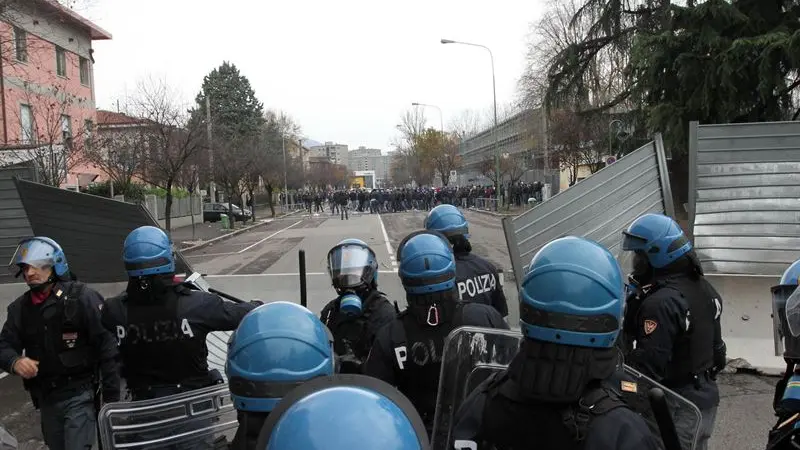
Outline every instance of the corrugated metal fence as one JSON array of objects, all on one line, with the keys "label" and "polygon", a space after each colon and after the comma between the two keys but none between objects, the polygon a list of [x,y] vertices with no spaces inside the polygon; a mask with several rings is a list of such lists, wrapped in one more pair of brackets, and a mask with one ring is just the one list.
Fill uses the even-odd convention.
[{"label": "corrugated metal fence", "polygon": [[[174,198],[171,207],[171,218],[190,216],[192,211],[196,214],[202,214],[202,202],[200,196],[191,196],[193,197]],[[166,203],[166,199],[152,195],[148,195],[145,199],[145,204],[148,209],[158,220],[165,219]]]},{"label": "corrugated metal fence", "polygon": [[554,239],[569,235],[583,236],[595,240],[610,249],[615,255],[619,253],[622,232],[636,217],[649,212],[665,213],[673,217],[674,210],[661,134],[656,134],[654,140],[559,194],[517,217],[504,219],[503,223],[516,282],[518,288],[530,260],[539,249]]},{"label": "corrugated metal fence", "polygon": [[800,122],[782,122],[712,125],[701,125],[693,121],[690,125],[690,166],[689,206],[696,250],[706,272],[720,274],[781,275],[788,266],[800,256]]},{"label": "corrugated metal fence", "polygon": [[[20,240],[33,235],[32,228],[14,182],[14,177],[36,181],[36,172],[35,168],[22,165],[16,165],[0,168],[0,225],[0,264],[4,265],[9,262]],[[13,275],[7,270],[0,270],[0,283],[14,282]]]}]

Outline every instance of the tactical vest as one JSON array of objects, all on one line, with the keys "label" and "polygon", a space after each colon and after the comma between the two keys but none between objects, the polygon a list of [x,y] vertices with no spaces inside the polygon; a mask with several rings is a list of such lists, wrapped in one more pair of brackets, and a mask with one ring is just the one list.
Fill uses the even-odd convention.
[{"label": "tactical vest", "polygon": [[334,349],[337,355],[346,355],[350,349],[359,360],[366,361],[370,351],[375,336],[369,329],[369,321],[373,313],[382,300],[386,298],[385,294],[374,289],[364,301],[364,310],[361,315],[354,317],[348,317],[340,314],[339,301],[332,302],[321,314],[322,319],[331,332],[334,338]]},{"label": "tactical vest", "polygon": [[689,329],[683,332],[674,343],[671,361],[667,368],[663,384],[669,388],[681,387],[690,383],[695,377],[703,374],[713,367],[714,350],[713,345],[716,310],[713,291],[707,286],[707,282],[703,277],[696,281],[692,280],[687,277],[670,277],[656,282],[652,290],[646,295],[651,296],[655,292],[668,289],[673,296],[685,299],[689,309]]},{"label": "tactical vest", "polygon": [[578,403],[566,405],[547,403],[535,403],[524,400],[516,384],[504,372],[493,377],[484,387],[486,397],[481,428],[479,436],[498,450],[523,450],[536,448],[549,449],[579,450],[583,448],[593,419],[625,404],[617,392],[605,386],[589,387]]},{"label": "tactical vest", "polygon": [[[463,323],[463,304],[459,303],[454,310],[452,319],[435,327],[420,325],[407,310],[397,315],[400,322],[396,321],[391,324],[392,345],[396,356],[395,360],[396,368],[400,370],[399,383],[398,389],[407,396],[420,414],[429,432],[432,427],[435,413],[444,341],[448,334]],[[405,359],[400,367],[401,348],[405,348]]]},{"label": "tactical vest", "polygon": [[460,301],[467,302],[482,303],[493,307],[493,296],[495,291],[500,289],[499,280],[496,272],[484,261],[476,255],[470,254],[456,254],[456,285]]},{"label": "tactical vest", "polygon": [[190,388],[204,387],[210,384],[207,361],[206,332],[191,324],[179,311],[180,298],[185,298],[193,294],[178,285],[174,291],[168,291],[163,301],[148,303],[129,301],[127,294],[109,301],[109,308],[113,308],[115,314],[120,307],[126,312],[120,316],[128,318],[123,324],[124,330],[117,330],[123,364],[122,373],[132,391],[155,386],[185,385]]},{"label": "tactical vest", "polygon": [[[96,360],[95,353],[91,349],[86,307],[79,302],[85,286],[81,283],[71,282],[68,287],[58,284],[54,286],[51,296],[57,299],[53,303],[49,298],[39,305],[34,305],[28,292],[22,298],[21,320],[23,331],[23,345],[27,357],[39,361],[38,376],[23,382],[26,389],[46,393],[55,389],[92,382],[95,376]],[[51,308],[55,309],[46,319],[43,314]]]}]

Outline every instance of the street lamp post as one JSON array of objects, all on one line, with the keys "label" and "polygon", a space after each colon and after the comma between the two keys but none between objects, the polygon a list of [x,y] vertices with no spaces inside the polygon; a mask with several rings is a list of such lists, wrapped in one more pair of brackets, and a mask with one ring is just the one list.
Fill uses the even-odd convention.
[{"label": "street lamp post", "polygon": [[490,57],[492,72],[493,98],[494,121],[495,159],[496,191],[495,193],[496,199],[499,198],[500,178],[500,163],[498,137],[498,123],[497,112],[496,89],[495,73],[493,55],[490,49],[483,45],[447,39],[442,39],[439,41],[443,44],[459,44],[483,48],[488,51]]},{"label": "street lamp post", "polygon": [[282,133],[282,145],[284,168],[284,189],[285,207],[285,211],[288,211],[288,194],[287,171],[287,165],[286,154],[285,141],[285,137]]}]

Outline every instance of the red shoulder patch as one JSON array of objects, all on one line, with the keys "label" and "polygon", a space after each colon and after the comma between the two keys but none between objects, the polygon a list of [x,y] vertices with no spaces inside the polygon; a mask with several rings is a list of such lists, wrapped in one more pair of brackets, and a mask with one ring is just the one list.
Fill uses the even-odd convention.
[{"label": "red shoulder patch", "polygon": [[647,319],[649,320],[644,320],[644,331],[646,335],[652,334],[656,329],[658,325],[657,321]]}]

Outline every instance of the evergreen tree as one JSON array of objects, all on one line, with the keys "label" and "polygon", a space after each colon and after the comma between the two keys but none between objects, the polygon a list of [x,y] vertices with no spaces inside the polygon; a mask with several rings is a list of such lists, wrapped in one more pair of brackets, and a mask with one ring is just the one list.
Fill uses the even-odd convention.
[{"label": "evergreen tree", "polygon": [[224,62],[221,66],[213,70],[204,78],[201,91],[196,98],[196,106],[192,113],[194,119],[204,124],[206,120],[206,97],[209,97],[213,137],[214,141],[218,143],[229,143],[242,139],[249,138],[258,134],[263,123],[263,104],[257,99],[248,79],[240,73],[236,66],[228,62]]}]

